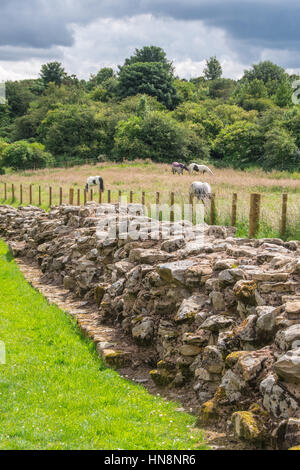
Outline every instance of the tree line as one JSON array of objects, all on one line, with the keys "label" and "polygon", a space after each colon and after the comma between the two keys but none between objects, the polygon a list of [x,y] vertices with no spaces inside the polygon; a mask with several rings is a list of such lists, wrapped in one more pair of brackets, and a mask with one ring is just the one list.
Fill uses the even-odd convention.
[{"label": "tree line", "polygon": [[150,159],[157,162],[190,161],[210,161],[217,166],[238,168],[261,167],[268,171],[275,170],[300,171],[300,106],[292,103],[293,82],[300,77],[286,73],[284,69],[267,60],[254,65],[237,81],[224,78],[221,65],[215,56],[207,60],[203,76],[187,80],[176,77],[174,68],[162,48],[148,46],[135,51],[116,72],[111,68],[102,68],[87,80],[80,80],[74,75],[69,76],[61,63],[53,62],[43,65],[38,79],[6,82],[7,102],[0,106],[0,168],[24,169],[45,167],[75,159],[79,162],[89,159],[118,161],[140,159]]}]

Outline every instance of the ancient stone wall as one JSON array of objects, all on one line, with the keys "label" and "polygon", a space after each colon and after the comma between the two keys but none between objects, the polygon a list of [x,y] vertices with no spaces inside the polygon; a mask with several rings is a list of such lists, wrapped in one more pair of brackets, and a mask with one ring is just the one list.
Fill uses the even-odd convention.
[{"label": "ancient stone wall", "polygon": [[[112,216],[106,214],[107,206],[90,203],[83,207],[62,206],[53,209],[48,213],[33,207],[16,209],[0,205],[0,236],[9,241],[13,255],[35,259],[46,277],[72,291],[80,298],[96,300],[100,322],[111,326],[117,324],[140,347],[147,350],[148,361],[156,364],[150,374],[153,381],[163,387],[180,387],[188,385],[195,393],[199,402],[199,424],[222,423],[239,438],[253,442],[258,446],[270,445],[284,450],[300,444],[300,242],[275,239],[252,240],[234,238],[234,228],[204,226],[204,242],[200,245],[191,238],[180,235],[180,223],[173,224],[161,223],[157,225],[157,239],[147,239],[150,221],[143,216],[137,217],[143,241],[120,237],[108,238],[99,229],[99,216],[102,221]],[[120,212],[117,205],[117,218],[126,224],[132,217]],[[161,230],[171,227],[171,237],[162,240]],[[192,232],[197,234],[198,226]]]}]

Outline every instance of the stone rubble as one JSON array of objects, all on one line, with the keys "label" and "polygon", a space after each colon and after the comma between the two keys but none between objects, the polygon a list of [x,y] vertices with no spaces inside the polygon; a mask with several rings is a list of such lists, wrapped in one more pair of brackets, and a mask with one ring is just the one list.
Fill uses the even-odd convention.
[{"label": "stone rubble", "polygon": [[[0,234],[8,243],[13,256],[37,261],[45,279],[62,286],[84,301],[95,301],[98,321],[109,328],[118,325],[137,347],[145,351],[148,362],[156,365],[150,374],[153,381],[163,387],[182,387],[188,384],[195,393],[199,402],[199,425],[231,422],[229,427],[237,438],[261,445],[283,449],[300,446],[300,242],[275,239],[252,240],[235,238],[235,228],[201,226],[192,228],[190,233],[197,235],[204,229],[204,241],[201,245],[191,237],[184,238],[181,234],[183,223],[155,223],[155,237],[149,237],[149,219],[140,214],[134,216],[115,205],[116,215],[111,215],[106,204],[87,203],[84,207],[68,206],[53,207],[48,213],[33,206],[16,208],[0,205]],[[137,361],[128,351],[115,349],[113,344],[98,337],[97,349],[108,365],[115,367]],[[121,224],[125,227],[134,221],[140,230],[140,239],[125,238],[120,230]],[[109,237],[103,226],[114,216],[119,222],[116,238]],[[162,236],[163,231],[170,231],[170,237],[165,240]]]}]

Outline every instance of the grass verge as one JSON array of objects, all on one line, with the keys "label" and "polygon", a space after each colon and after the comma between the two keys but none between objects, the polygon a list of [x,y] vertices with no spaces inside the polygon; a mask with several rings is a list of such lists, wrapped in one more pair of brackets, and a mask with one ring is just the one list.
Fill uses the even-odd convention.
[{"label": "grass verge", "polygon": [[145,389],[121,378],[116,372],[106,368],[96,354],[94,345],[82,338],[75,323],[61,310],[51,305],[25,281],[5,244],[0,239],[0,340],[4,342],[6,349],[6,364],[0,364],[0,449],[74,449],[137,450],[180,449],[206,449],[201,432],[195,428],[195,417],[176,411],[177,404],[165,402],[161,397],[151,396]]}]

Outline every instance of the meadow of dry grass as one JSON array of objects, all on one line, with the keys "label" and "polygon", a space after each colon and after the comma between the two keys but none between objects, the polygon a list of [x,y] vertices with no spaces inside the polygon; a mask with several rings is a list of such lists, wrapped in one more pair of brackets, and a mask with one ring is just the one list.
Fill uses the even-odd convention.
[{"label": "meadow of dry grass", "polygon": [[230,169],[220,169],[212,168],[215,176],[205,175],[172,175],[170,164],[155,164],[151,162],[135,162],[119,164],[106,163],[95,166],[83,166],[66,169],[61,168],[22,172],[0,176],[0,201],[3,202],[3,183],[7,182],[8,198],[11,197],[11,184],[15,184],[17,200],[19,192],[19,185],[23,184],[24,204],[29,201],[29,184],[33,184],[34,203],[37,203],[38,185],[42,187],[42,205],[46,207],[49,200],[49,186],[53,187],[53,203],[59,203],[59,187],[63,188],[64,199],[67,203],[69,188],[82,189],[81,198],[83,203],[83,190],[88,176],[100,175],[104,178],[105,186],[104,202],[106,202],[108,188],[112,193],[112,202],[117,201],[119,190],[129,196],[129,191],[134,191],[134,202],[141,202],[141,195],[144,190],[146,194],[146,204],[155,203],[156,192],[160,192],[160,199],[162,203],[170,201],[170,192],[175,192],[175,202],[180,204],[187,203],[190,184],[194,181],[206,181],[210,183],[216,196],[217,218],[218,223],[230,223],[232,196],[234,192],[238,194],[238,225],[241,234],[246,235],[249,213],[250,193],[257,192],[262,194],[261,235],[277,235],[280,223],[281,215],[282,193],[288,193],[288,238],[300,238],[300,174],[292,174],[276,172],[266,173],[261,170],[255,170],[246,172]]}]

